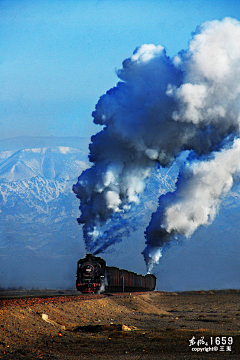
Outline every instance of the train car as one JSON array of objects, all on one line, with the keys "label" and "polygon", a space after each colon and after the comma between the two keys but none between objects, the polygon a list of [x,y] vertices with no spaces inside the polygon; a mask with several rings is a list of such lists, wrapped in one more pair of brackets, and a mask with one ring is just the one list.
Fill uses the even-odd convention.
[{"label": "train car", "polygon": [[115,267],[110,267],[106,266],[106,262],[102,259],[91,254],[87,254],[85,258],[78,261],[77,271],[76,288],[83,293],[98,293],[106,291],[109,292],[120,292],[153,291],[156,286],[156,278],[154,275],[150,274],[145,275],[145,276],[137,274],[133,272]]},{"label": "train car", "polygon": [[117,292],[122,292],[127,291],[125,292],[149,291],[153,291],[156,286],[156,279],[155,275],[149,274],[145,275],[145,276],[137,274],[133,272],[113,267],[106,267],[107,279],[107,283],[106,290],[112,292],[116,291]]}]

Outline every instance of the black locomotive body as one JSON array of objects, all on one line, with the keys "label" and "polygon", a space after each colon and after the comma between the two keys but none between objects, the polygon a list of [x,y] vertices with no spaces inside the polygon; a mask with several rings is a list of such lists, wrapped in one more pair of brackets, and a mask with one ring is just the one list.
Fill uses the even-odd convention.
[{"label": "black locomotive body", "polygon": [[76,288],[83,293],[95,293],[100,292],[102,286],[104,287],[105,280],[106,266],[106,262],[99,257],[92,256],[91,254],[87,254],[85,258],[78,261],[77,266],[77,271]]},{"label": "black locomotive body", "polygon": [[83,293],[95,293],[107,291],[110,292],[121,292],[152,291],[155,289],[156,283],[156,278],[154,275],[150,274],[145,275],[145,276],[137,274],[133,272],[117,268],[118,267],[110,267],[106,266],[106,261],[100,258],[101,257],[96,257],[88,253],[85,258],[78,261],[77,271],[76,288]]}]

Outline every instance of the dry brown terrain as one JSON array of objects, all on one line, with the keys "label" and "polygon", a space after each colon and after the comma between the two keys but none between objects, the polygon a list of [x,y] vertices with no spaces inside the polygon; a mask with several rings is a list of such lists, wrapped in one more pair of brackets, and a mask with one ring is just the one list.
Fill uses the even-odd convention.
[{"label": "dry brown terrain", "polygon": [[0,298],[0,358],[7,359],[121,359],[141,360],[154,359],[201,359],[205,358],[218,359],[240,359],[240,292],[235,290],[225,291],[194,292],[178,293],[154,292],[150,293],[105,295],[93,297],[84,296],[85,301],[79,296],[18,299],[7,301]]}]

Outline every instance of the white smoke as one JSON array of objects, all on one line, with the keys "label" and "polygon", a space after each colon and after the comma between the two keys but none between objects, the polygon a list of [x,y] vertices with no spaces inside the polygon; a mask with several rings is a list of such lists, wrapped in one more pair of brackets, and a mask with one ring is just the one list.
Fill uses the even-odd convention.
[{"label": "white smoke", "polygon": [[160,197],[157,212],[152,215],[152,219],[146,230],[147,246],[143,253],[148,265],[148,270],[150,272],[155,262],[157,263],[162,255],[161,250],[170,240],[178,235],[183,235],[189,238],[200,225],[207,225],[211,223],[215,217],[223,197],[227,194],[233,185],[235,175],[240,172],[240,139],[236,139],[231,147],[220,152],[213,153],[210,159],[203,161],[196,159],[190,162],[187,162],[180,172],[178,181],[176,185],[176,189],[173,193],[169,193]]},{"label": "white smoke", "polygon": [[[239,99],[240,89],[240,23],[236,20],[228,18],[219,21],[206,22],[199,27],[190,42],[188,50],[180,52],[174,59],[170,59],[162,46],[144,45],[135,50],[132,57],[123,61],[123,67],[116,73],[121,81],[100,98],[93,115],[95,123],[104,126],[103,130],[94,136],[90,145],[90,159],[93,163],[93,167],[83,172],[73,189],[81,201],[80,207],[81,215],[79,222],[84,224],[83,229],[87,251],[102,251],[120,238],[113,232],[123,227],[120,216],[140,201],[139,195],[143,192],[146,178],[151,175],[157,163],[163,166],[169,166],[182,151],[189,150],[189,155],[179,174],[175,192],[161,197],[158,208],[146,230],[147,246],[143,253],[149,270],[161,258],[161,248],[179,234],[189,237],[200,225],[209,224],[215,217],[222,197],[232,186],[235,173],[239,172],[239,143],[240,105]],[[119,225],[111,227],[112,219],[119,219]]]}]

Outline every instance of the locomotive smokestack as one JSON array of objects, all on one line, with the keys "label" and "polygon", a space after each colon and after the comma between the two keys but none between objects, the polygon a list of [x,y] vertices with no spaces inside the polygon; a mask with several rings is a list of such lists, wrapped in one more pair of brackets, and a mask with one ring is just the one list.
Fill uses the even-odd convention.
[{"label": "locomotive smokestack", "polygon": [[198,27],[191,40],[187,51],[182,51],[171,60],[162,46],[144,45],[136,49],[131,58],[124,60],[122,69],[117,72],[120,82],[100,98],[93,113],[94,122],[104,126],[103,130],[91,138],[90,156],[93,166],[82,173],[73,189],[81,201],[79,222],[83,224],[83,230],[87,251],[102,251],[128,233],[125,214],[142,200],[140,196],[144,190],[146,179],[151,177],[156,165],[168,168],[185,151],[185,157],[181,165],[175,191],[159,197],[159,206],[145,232],[147,246],[143,252],[148,270],[160,259],[162,248],[169,242],[180,236],[190,237],[200,225],[206,225],[213,221],[222,198],[231,188],[236,178],[235,174],[240,171],[240,142],[239,138],[240,122],[240,23],[234,19],[226,18],[221,21],[207,22]]}]

